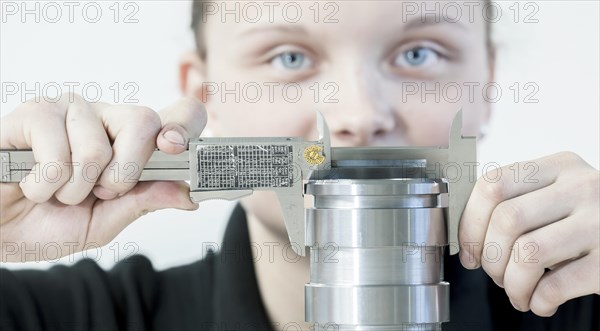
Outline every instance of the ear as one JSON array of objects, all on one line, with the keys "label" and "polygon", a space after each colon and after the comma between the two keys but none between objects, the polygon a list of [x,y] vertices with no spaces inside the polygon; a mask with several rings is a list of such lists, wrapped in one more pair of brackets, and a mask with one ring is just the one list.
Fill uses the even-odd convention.
[{"label": "ear", "polygon": [[207,93],[206,77],[206,60],[201,58],[197,51],[188,51],[180,56],[179,67],[179,82],[180,90],[184,96],[190,97],[194,97],[202,102],[206,106],[208,118],[207,121],[207,127],[212,134],[215,134],[215,127],[216,120],[215,115],[210,106],[209,93]]},{"label": "ear", "polygon": [[205,102],[201,97],[202,82],[205,82],[205,63],[195,51],[189,51],[181,55],[179,62],[179,83],[181,92],[186,96],[193,96]]}]

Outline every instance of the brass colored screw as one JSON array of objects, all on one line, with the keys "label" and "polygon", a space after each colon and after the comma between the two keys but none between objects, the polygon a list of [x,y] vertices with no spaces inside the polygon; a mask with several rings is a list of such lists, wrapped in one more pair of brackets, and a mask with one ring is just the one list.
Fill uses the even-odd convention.
[{"label": "brass colored screw", "polygon": [[312,145],[307,147],[306,147],[304,151],[304,158],[306,162],[312,165],[320,165],[325,159],[326,158],[322,155],[323,149],[321,146],[316,145]]}]

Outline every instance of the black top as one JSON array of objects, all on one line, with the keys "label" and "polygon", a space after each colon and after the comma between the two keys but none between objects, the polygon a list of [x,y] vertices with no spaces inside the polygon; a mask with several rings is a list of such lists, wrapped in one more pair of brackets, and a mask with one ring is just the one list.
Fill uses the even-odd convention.
[{"label": "black top", "polygon": [[[221,251],[216,253],[210,251],[204,259],[191,264],[158,272],[154,270],[148,259],[142,256],[135,256],[118,263],[111,271],[105,271],[91,260],[83,260],[70,267],[56,266],[46,271],[21,270],[15,271],[0,269],[0,330],[162,330],[241,331],[294,330],[293,325],[271,325],[260,296],[252,259],[245,211],[238,205],[234,210],[227,227]],[[481,270],[469,271],[462,268],[456,256],[446,256],[445,279],[451,283],[451,322],[443,324],[444,330],[599,330],[600,296],[592,295],[572,300],[562,305],[552,318],[540,318],[531,313],[521,313],[513,309],[503,290],[495,285]]]}]

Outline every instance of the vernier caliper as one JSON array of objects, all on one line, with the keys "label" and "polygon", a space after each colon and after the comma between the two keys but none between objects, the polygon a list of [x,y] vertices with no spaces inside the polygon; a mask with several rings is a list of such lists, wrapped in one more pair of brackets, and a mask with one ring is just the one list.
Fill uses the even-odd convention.
[{"label": "vernier caliper", "polygon": [[[244,197],[262,189],[277,193],[291,245],[297,254],[305,256],[305,231],[304,198],[306,181],[313,179],[336,180],[336,169],[349,165],[353,167],[367,166],[374,161],[391,167],[409,164],[420,164],[427,165],[424,175],[428,178],[452,178],[448,183],[447,228],[451,254],[458,252],[457,235],[459,220],[475,181],[475,138],[461,136],[462,112],[458,112],[452,124],[448,147],[366,147],[362,148],[344,147],[331,147],[329,130],[323,116],[317,112],[317,126],[319,137],[317,141],[306,141],[298,137],[200,138],[190,140],[187,151],[177,155],[171,155],[155,150],[141,173],[140,181],[183,180],[190,182],[190,198],[196,202],[212,199],[232,200]],[[18,150],[0,150],[0,182],[18,182],[27,175],[36,163],[32,151]]]}]

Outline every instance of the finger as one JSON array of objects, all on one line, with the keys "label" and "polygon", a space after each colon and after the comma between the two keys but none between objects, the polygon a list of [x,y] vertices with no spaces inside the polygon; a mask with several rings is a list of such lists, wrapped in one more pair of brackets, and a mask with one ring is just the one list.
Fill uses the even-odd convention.
[{"label": "finger", "polygon": [[514,306],[523,311],[529,310],[529,301],[538,281],[543,275],[546,268],[568,260],[578,258],[593,249],[597,242],[597,237],[600,233],[590,233],[590,227],[586,223],[586,218],[578,215],[564,219],[528,233],[518,238],[510,260],[507,265],[504,277],[504,284],[506,292]]},{"label": "finger", "polygon": [[103,245],[111,241],[120,232],[133,221],[149,212],[167,208],[174,208],[186,210],[197,210],[198,204],[191,201],[189,197],[189,186],[184,182],[178,182],[174,181],[170,182],[152,181],[154,182],[140,182],[130,191],[124,195],[112,200],[99,201],[94,208],[88,231],[87,243],[93,242],[99,245]]},{"label": "finger", "polygon": [[94,194],[101,198],[113,198],[130,190],[137,182],[145,165],[155,148],[155,138],[160,128],[160,119],[157,113],[147,107],[113,106],[100,110],[100,116],[110,137],[114,140],[112,147],[112,158],[103,172],[98,182],[99,186],[93,189]]},{"label": "finger", "polygon": [[2,135],[1,148],[18,149],[32,149],[36,163],[31,171],[19,184],[24,195],[33,202],[41,203],[50,199],[53,195],[70,177],[70,152],[68,140],[64,123],[67,106],[64,101],[55,103],[39,103],[29,102],[20,106],[20,108],[6,116],[1,122]]},{"label": "finger", "polygon": [[207,119],[206,110],[201,102],[193,98],[183,98],[172,105],[166,108],[159,113],[161,119],[162,127],[156,141],[158,148],[162,151],[171,154],[177,154],[182,152],[187,148],[187,144],[190,138],[198,138],[206,125]]},{"label": "finger", "polygon": [[4,210],[14,203],[14,202],[19,200],[23,198],[24,196],[20,188],[18,183],[2,183],[0,186],[0,205],[2,210]]},{"label": "finger", "polygon": [[578,164],[582,161],[576,154],[564,152],[556,154],[521,164],[515,164],[492,170],[478,180],[466,206],[459,225],[460,260],[464,267],[471,269],[479,267],[481,263],[481,257],[485,235],[493,211],[500,202],[543,188],[553,183],[561,172],[574,164]]},{"label": "finger", "polygon": [[60,202],[71,205],[76,205],[81,203],[89,195],[101,174],[111,159],[112,155],[112,149],[107,134],[101,121],[95,113],[89,108],[87,104],[81,104],[77,106],[70,107],[67,113],[66,124],[66,128],[71,151],[72,169],[71,176],[66,184],[57,191],[55,195]]},{"label": "finger", "polygon": [[[576,198],[573,194],[569,183],[557,182],[549,186],[502,202],[493,210],[485,238],[484,247],[489,247],[493,244],[498,250],[498,256],[488,257],[485,248],[482,255],[481,264],[486,272],[499,286],[503,286],[504,273],[511,254],[511,250],[517,238],[526,233],[567,217],[577,203]],[[539,208],[540,203],[545,204],[543,208]],[[559,201],[562,203],[549,203],[552,201]]]},{"label": "finger", "polygon": [[590,294],[600,294],[600,266],[598,262],[600,258],[596,250],[594,254],[589,254],[546,273],[537,284],[530,301],[529,305],[532,312],[539,316],[552,316],[560,305],[571,299]]},{"label": "finger", "polygon": [[0,185],[0,224],[6,223],[12,220],[20,214],[28,209],[27,203],[32,204],[33,202],[26,200],[19,186],[19,184],[15,183],[4,183]]}]

